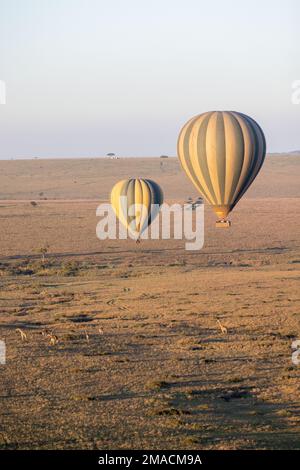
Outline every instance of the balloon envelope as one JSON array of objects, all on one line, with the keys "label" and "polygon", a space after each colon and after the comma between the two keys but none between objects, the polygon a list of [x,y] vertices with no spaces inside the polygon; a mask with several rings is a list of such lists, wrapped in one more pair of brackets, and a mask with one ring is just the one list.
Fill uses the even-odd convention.
[{"label": "balloon envelope", "polygon": [[254,180],[263,164],[266,152],[266,141],[262,130],[252,118],[242,113],[225,111],[226,112],[212,111],[194,117],[185,124],[180,133],[177,147],[179,159],[184,170],[195,186],[213,208],[219,218],[225,219]]},{"label": "balloon envelope", "polygon": [[111,192],[111,204],[117,216],[122,223],[135,238],[139,238],[140,236],[151,223],[158,214],[160,205],[163,203],[163,193],[158,184],[151,180],[147,179],[129,179],[119,181],[113,188]]}]

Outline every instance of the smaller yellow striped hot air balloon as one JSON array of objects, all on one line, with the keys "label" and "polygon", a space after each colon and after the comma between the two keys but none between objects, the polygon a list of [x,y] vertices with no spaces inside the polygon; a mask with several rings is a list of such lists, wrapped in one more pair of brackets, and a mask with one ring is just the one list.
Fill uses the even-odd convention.
[{"label": "smaller yellow striped hot air balloon", "polygon": [[163,202],[163,193],[159,185],[153,181],[148,179],[126,179],[116,183],[111,192],[111,204],[116,215],[131,235],[138,242],[142,234],[155,218],[159,212],[159,208]]},{"label": "smaller yellow striped hot air balloon", "polygon": [[217,226],[229,226],[230,222],[225,219],[252,183],[260,170],[266,154],[266,144],[263,132],[259,125],[250,117],[239,112],[223,111],[213,111],[198,115],[187,122],[181,131],[178,140],[178,156],[184,170],[197,189],[212,207],[219,218]]}]

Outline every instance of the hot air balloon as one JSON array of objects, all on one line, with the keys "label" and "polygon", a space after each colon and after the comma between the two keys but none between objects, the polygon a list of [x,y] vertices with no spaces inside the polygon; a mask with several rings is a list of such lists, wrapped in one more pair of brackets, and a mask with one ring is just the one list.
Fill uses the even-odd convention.
[{"label": "hot air balloon", "polygon": [[158,184],[151,180],[147,179],[128,179],[117,182],[111,192],[111,204],[117,216],[122,223],[128,230],[133,237],[139,242],[141,235],[151,223],[157,215],[159,211],[159,208],[163,202],[163,193]]},{"label": "hot air balloon", "polygon": [[252,118],[239,112],[219,111],[212,111],[194,117],[185,124],[180,133],[178,140],[178,156],[184,170],[197,189],[212,207],[219,219],[215,226],[227,227],[231,225],[226,218],[252,183],[260,170],[266,154],[266,142],[262,129]]}]

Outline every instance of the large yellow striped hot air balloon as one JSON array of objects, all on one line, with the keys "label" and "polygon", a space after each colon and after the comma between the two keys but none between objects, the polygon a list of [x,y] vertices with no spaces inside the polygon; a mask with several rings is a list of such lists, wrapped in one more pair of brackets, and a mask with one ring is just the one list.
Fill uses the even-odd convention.
[{"label": "large yellow striped hot air balloon", "polygon": [[119,181],[113,188],[111,192],[111,204],[117,216],[122,223],[128,230],[133,237],[138,241],[142,234],[158,214],[159,208],[163,202],[163,193],[158,184],[151,180],[147,179],[128,179]]},{"label": "large yellow striped hot air balloon", "polygon": [[[266,150],[266,142],[262,129],[252,118],[242,113],[225,111],[224,112],[212,111],[194,117],[185,124],[180,133],[178,140],[178,154],[182,167],[197,189],[212,207],[219,218],[223,222],[249,187],[257,175],[264,161]],[[228,222],[223,226],[229,226]]]}]

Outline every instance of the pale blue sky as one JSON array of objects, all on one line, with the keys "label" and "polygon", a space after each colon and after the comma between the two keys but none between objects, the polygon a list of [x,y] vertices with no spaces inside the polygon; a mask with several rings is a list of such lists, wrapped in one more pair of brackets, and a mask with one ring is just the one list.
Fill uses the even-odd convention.
[{"label": "pale blue sky", "polygon": [[0,105],[0,158],[22,157],[99,156],[111,151],[124,156],[153,156],[163,154],[175,155],[177,136],[182,125],[193,115],[213,109],[241,111],[257,119],[265,131],[269,151],[278,151],[300,149],[300,106],[291,104],[292,82],[300,78],[300,9],[298,0],[184,0],[0,0],[0,79],[7,83],[7,105]]}]

